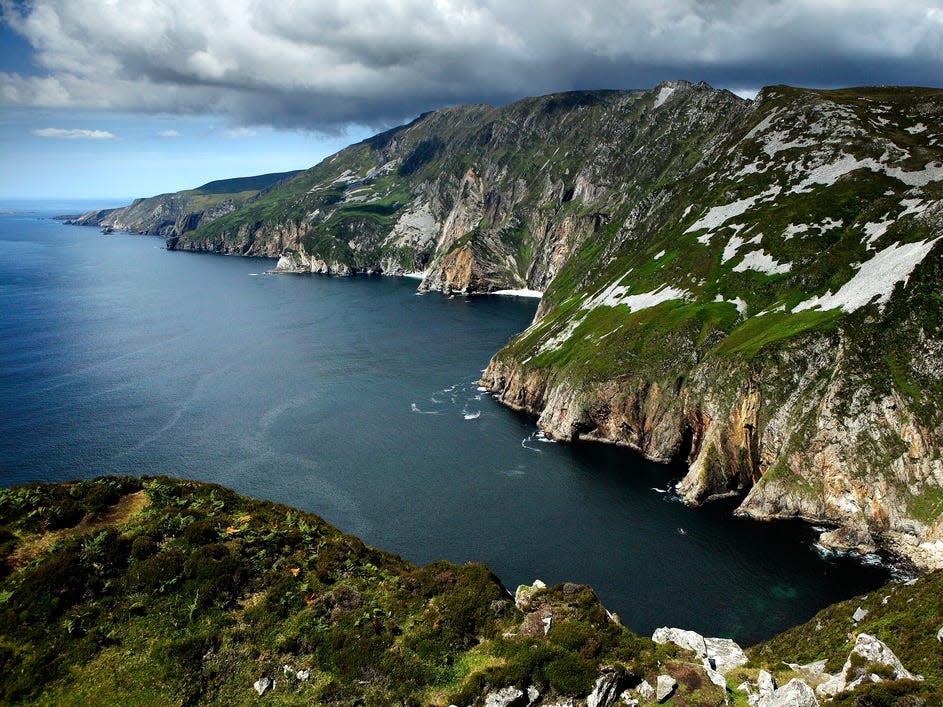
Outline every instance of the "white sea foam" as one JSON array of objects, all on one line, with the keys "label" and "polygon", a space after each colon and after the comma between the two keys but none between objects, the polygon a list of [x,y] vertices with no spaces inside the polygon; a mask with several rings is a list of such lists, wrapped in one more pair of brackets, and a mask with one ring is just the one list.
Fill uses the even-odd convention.
[{"label": "white sea foam", "polygon": [[536,432],[521,441],[521,446],[524,448],[537,453],[542,454],[543,452],[538,448],[530,446],[526,443],[535,441]]}]

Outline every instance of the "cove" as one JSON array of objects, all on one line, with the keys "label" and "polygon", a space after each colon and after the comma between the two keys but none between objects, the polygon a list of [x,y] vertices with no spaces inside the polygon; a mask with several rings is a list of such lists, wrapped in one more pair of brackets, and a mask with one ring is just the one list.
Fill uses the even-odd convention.
[{"label": "cove", "polygon": [[52,481],[108,474],[165,474],[224,484],[239,492],[316,512],[341,529],[418,564],[438,559],[484,562],[511,588],[539,577],[548,582],[587,582],[630,629],[646,635],[659,625],[677,626],[750,644],[806,619],[826,604],[875,588],[888,578],[884,570],[841,558],[822,559],[812,548],[814,533],[799,523],[760,523],[732,517],[730,504],[688,509],[667,492],[684,470],[653,464],[623,449],[594,445],[559,445],[541,440],[532,419],[502,407],[474,383],[494,352],[531,322],[537,302],[517,298],[416,296],[414,279],[267,275],[271,261],[165,251],[159,239],[61,225],[46,211],[0,215],[0,482]]}]

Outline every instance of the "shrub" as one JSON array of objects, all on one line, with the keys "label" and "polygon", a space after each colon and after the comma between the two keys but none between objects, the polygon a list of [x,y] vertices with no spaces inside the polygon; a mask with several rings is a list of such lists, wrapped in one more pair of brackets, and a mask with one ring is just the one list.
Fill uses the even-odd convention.
[{"label": "shrub", "polygon": [[188,525],[184,532],[184,538],[189,545],[195,548],[204,545],[214,543],[218,540],[219,536],[216,525],[212,520],[204,518],[194,521]]},{"label": "shrub", "polygon": [[184,576],[187,581],[187,593],[194,591],[199,592],[199,603],[203,608],[218,602],[225,602],[236,596],[244,586],[248,573],[244,563],[223,544],[210,544],[201,546],[194,550],[184,564]]},{"label": "shrub", "polygon": [[133,590],[144,591],[163,591],[177,581],[183,571],[185,558],[182,552],[173,548],[163,550],[152,556],[133,565],[128,574],[128,583]]},{"label": "shrub", "polygon": [[143,535],[139,535],[132,540],[131,551],[131,557],[138,562],[152,556],[159,550],[159,545],[151,538]]},{"label": "shrub", "polygon": [[566,653],[543,666],[542,673],[546,680],[555,691],[567,695],[584,695],[590,693],[596,673],[595,663],[581,658],[571,653]]}]

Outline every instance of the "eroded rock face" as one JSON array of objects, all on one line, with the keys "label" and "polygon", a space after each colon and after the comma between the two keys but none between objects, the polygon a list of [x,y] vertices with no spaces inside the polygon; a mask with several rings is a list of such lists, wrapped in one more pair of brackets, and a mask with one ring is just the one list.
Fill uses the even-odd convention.
[{"label": "eroded rock face", "polygon": [[617,700],[620,693],[619,687],[621,675],[614,668],[603,668],[602,673],[595,682],[593,690],[587,697],[587,707],[611,707]]},{"label": "eroded rock face", "polygon": [[[928,451],[941,446],[942,431],[919,427],[909,401],[897,392],[871,400],[866,387],[854,393],[854,414],[848,414],[843,357],[835,358],[826,341],[814,337],[801,354],[791,350],[782,353],[779,365],[758,374],[704,361],[682,386],[667,387],[628,374],[605,382],[580,383],[508,357],[495,356],[479,381],[508,406],[538,415],[538,425],[548,437],[559,441],[596,440],[631,447],[656,462],[687,458],[690,468],[677,489],[686,502],[696,505],[724,495],[747,493],[737,512],[759,519],[798,517],[839,527],[819,538],[826,549],[872,553],[881,546],[928,570],[943,567],[943,521],[926,524],[908,513],[908,498],[943,486],[943,460]],[[878,444],[899,449],[888,465],[873,453]]]}]

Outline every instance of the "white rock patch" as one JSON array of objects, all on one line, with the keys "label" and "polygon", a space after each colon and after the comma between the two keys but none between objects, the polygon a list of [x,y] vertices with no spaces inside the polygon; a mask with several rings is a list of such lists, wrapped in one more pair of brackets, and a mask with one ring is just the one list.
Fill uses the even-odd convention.
[{"label": "white rock patch", "polygon": [[676,88],[668,86],[663,86],[660,90],[656,98],[653,108],[656,109],[663,105],[674,92]]},{"label": "white rock patch", "polygon": [[535,355],[539,355],[546,352],[558,349],[570,338],[578,327],[583,321],[584,317],[579,317],[572,320],[558,333],[546,341],[542,343]]},{"label": "white rock patch", "polygon": [[665,301],[690,298],[691,294],[688,291],[664,285],[650,292],[631,295],[626,294],[630,287],[620,285],[621,279],[615,282],[585,303],[582,308],[588,310],[603,306],[615,307],[621,305],[626,305],[632,311],[638,311],[655,306]]},{"label": "white rock patch", "polygon": [[751,251],[745,254],[742,261],[732,268],[734,272],[742,272],[749,269],[772,275],[777,274],[783,274],[791,270],[791,263],[779,263],[763,250],[759,250]]},{"label": "white rock patch", "polygon": [[874,172],[881,172],[898,180],[909,186],[925,186],[930,182],[943,180],[943,164],[934,162],[926,164],[923,170],[909,172],[897,167],[890,167],[882,162],[869,158],[859,160],[851,155],[844,154],[834,162],[821,165],[811,170],[808,174],[800,183],[793,186],[789,193],[805,193],[810,191],[815,184],[829,186],[833,184],[841,177],[858,169],[867,168]]},{"label": "white rock patch", "polygon": [[887,229],[894,223],[896,219],[889,219],[878,222],[869,222],[864,225],[864,230],[867,237],[866,242],[868,249],[872,248],[873,243],[886,233]]},{"label": "white rock patch", "polygon": [[834,294],[830,292],[822,296],[812,298],[797,305],[792,309],[793,313],[809,309],[826,310],[839,307],[846,312],[852,312],[869,303],[877,296],[879,305],[888,301],[897,282],[906,283],[913,269],[923,260],[940,238],[934,240],[902,244],[894,244],[877,253],[874,257],[862,264],[857,273]]},{"label": "white rock patch", "polygon": [[439,227],[427,203],[423,202],[406,210],[399,219],[388,236],[384,240],[384,244],[391,243],[402,246],[408,246],[418,248],[423,248],[433,243],[439,234]]},{"label": "white rock patch", "polygon": [[725,299],[722,295],[718,294],[715,297],[714,302],[733,304],[741,316],[745,316],[747,308],[747,303],[739,297],[729,300]]},{"label": "white rock patch", "polygon": [[811,224],[789,224],[783,232],[782,236],[784,240],[789,240],[795,236],[806,232],[811,228]]},{"label": "white rock patch", "polygon": [[764,192],[723,205],[710,208],[704,216],[686,229],[685,233],[689,233],[706,228],[712,230],[723,224],[729,219],[747,212],[751,208],[759,201],[774,197],[780,193],[782,187],[774,186]]},{"label": "white rock patch", "polygon": [[789,140],[790,136],[788,132],[779,131],[771,133],[767,137],[763,149],[766,154],[772,157],[778,152],[790,149],[809,147],[817,144],[816,141],[806,138],[800,138],[796,140]]},{"label": "white rock patch", "polygon": [[757,135],[764,132],[769,129],[773,121],[781,109],[776,108],[759,123],[751,129],[749,133],[745,136],[744,140],[753,139]]},{"label": "white rock patch", "polygon": [[744,240],[740,237],[734,234],[730,239],[726,245],[722,254],[721,263],[724,263],[733,258],[736,254],[738,250],[744,243]]},{"label": "white rock patch", "polygon": [[928,128],[921,122],[911,127],[905,128],[906,132],[907,132],[913,135],[923,132]]},{"label": "white rock patch", "polygon": [[898,215],[898,219],[902,218],[909,215],[918,215],[924,212],[929,207],[931,202],[925,202],[921,199],[905,199],[901,201],[901,206],[905,207],[904,211]]}]

